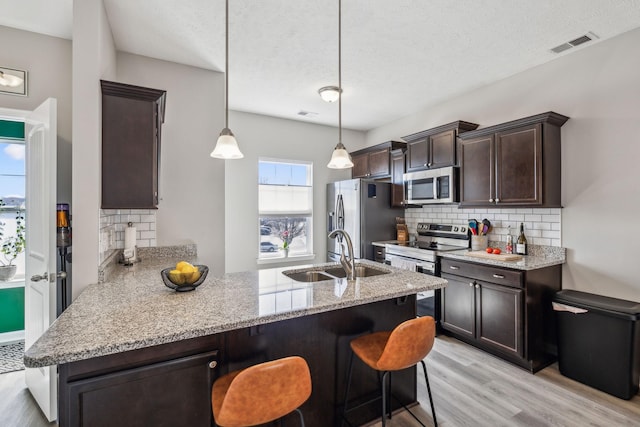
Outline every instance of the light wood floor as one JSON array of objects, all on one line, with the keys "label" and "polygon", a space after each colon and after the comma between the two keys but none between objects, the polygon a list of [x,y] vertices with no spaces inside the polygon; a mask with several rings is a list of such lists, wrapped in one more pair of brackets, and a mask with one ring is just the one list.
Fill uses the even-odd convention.
[{"label": "light wood floor", "polygon": [[[496,426],[621,427],[640,427],[640,394],[629,401],[619,399],[562,376],[554,364],[534,375],[454,339],[446,337],[438,337],[431,353],[426,359],[439,425],[445,427],[469,426],[492,427]],[[48,423],[25,387],[23,371],[0,375],[0,426],[15,427],[35,427],[56,426]],[[423,375],[419,369],[418,397],[421,405],[412,409],[427,426],[433,425]],[[412,427],[418,424],[407,414],[395,414],[386,424],[390,427]],[[376,422],[372,427],[379,427],[382,423]]]}]

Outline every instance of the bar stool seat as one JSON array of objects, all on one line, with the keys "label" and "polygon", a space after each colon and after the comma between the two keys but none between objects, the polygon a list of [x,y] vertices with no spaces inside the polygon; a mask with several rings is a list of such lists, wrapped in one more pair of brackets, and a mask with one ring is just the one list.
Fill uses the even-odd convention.
[{"label": "bar stool seat", "polygon": [[309,369],[305,360],[297,355],[255,365],[245,369],[229,373],[216,380],[212,389],[212,409],[216,425],[222,427],[248,427],[262,424],[279,419],[294,411],[298,412],[301,420],[301,425],[304,426],[304,418],[299,408],[309,397],[311,393],[311,379]]},{"label": "bar stool seat", "polygon": [[[361,336],[351,341],[350,345],[352,352],[349,367],[344,407],[344,419],[346,420],[348,394],[350,386],[353,366],[353,356],[355,355],[371,368],[382,373],[381,387],[382,407],[382,426],[385,426],[385,421],[387,410],[391,419],[390,405],[391,397],[391,372],[401,370],[421,363],[424,372],[434,423],[437,427],[437,420],[425,364],[423,360],[429,353],[433,346],[435,338],[435,322],[433,317],[426,316],[403,322],[391,331],[382,331]],[[405,406],[406,410],[423,426],[425,425]],[[386,392],[385,381],[388,376],[388,392]]]}]

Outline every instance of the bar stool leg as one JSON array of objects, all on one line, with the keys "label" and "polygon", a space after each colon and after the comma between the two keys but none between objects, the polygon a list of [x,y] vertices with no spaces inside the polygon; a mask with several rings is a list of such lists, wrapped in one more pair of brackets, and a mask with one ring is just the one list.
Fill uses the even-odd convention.
[{"label": "bar stool leg", "polygon": [[391,401],[391,395],[387,396],[386,390],[385,387],[385,379],[390,375],[390,371],[385,371],[382,376],[382,386],[381,390],[382,398],[382,427],[385,427],[386,423],[387,413],[387,398]]},{"label": "bar stool leg", "polygon": [[437,422],[434,404],[431,391],[427,373],[426,365],[423,359],[421,362],[423,369],[428,393],[430,402],[434,424],[435,427],[437,427]]},{"label": "bar stool leg", "polygon": [[393,372],[389,371],[389,377],[387,391],[388,400],[387,404],[387,408],[388,418],[391,419],[392,417],[392,384],[391,386],[392,378],[392,373]]},{"label": "bar stool leg", "polygon": [[300,417],[301,427],[305,427],[305,424],[303,415],[300,409],[297,409],[294,411],[298,412],[298,413]]}]

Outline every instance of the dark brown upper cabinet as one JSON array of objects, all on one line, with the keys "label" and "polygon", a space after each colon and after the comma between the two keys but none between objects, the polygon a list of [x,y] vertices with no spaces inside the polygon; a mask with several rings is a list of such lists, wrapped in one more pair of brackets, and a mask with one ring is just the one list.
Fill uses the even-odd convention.
[{"label": "dark brown upper cabinet", "polygon": [[403,149],[407,146],[404,142],[394,141],[389,141],[384,143],[353,152],[351,154],[354,165],[352,169],[352,178],[359,178],[382,179],[391,177],[391,159],[390,155],[392,150],[399,149]]},{"label": "dark brown upper cabinet", "polygon": [[406,158],[404,149],[391,150],[390,156],[391,162],[391,206],[396,207],[404,207],[404,188],[403,175],[405,172],[405,160]]},{"label": "dark brown upper cabinet", "polygon": [[461,196],[460,206],[516,206],[561,207],[561,164],[560,127],[567,121],[568,117],[552,112],[542,114],[466,133],[460,136],[461,180],[460,184]]},{"label": "dark brown upper cabinet", "polygon": [[421,170],[438,168],[457,165],[457,138],[459,134],[478,128],[477,124],[461,121],[451,123],[403,137],[401,138],[407,142],[407,151],[406,172],[412,172]]},{"label": "dark brown upper cabinet", "polygon": [[106,209],[133,208],[144,209],[156,209],[158,202],[158,185],[160,165],[160,152],[161,126],[164,121],[166,91],[101,80],[102,96],[102,199],[101,208]]}]

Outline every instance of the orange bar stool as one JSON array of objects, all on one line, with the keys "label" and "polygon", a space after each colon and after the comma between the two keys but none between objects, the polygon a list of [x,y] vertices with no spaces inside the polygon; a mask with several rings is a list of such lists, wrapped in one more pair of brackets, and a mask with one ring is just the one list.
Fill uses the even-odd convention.
[{"label": "orange bar stool", "polygon": [[243,370],[232,372],[223,376],[216,380],[212,388],[212,408],[216,426],[224,427],[248,427],[262,424],[276,420],[294,411],[298,412],[303,427],[304,427],[304,418],[299,408],[309,397],[311,393],[311,380],[309,368],[305,360],[298,356],[292,356],[252,366]]},{"label": "orange bar stool", "polygon": [[[431,407],[434,424],[437,427],[437,421],[424,358],[428,355],[433,346],[435,337],[435,322],[433,317],[427,316],[406,321],[397,326],[393,331],[376,332],[359,337],[351,341],[350,345],[352,350],[349,367],[343,414],[343,419],[346,420],[348,394],[351,382],[354,354],[358,356],[365,364],[382,374],[381,387],[382,409],[382,426],[384,427],[387,416],[391,419],[391,372],[401,370],[415,365],[419,362],[422,364]],[[404,405],[402,406],[423,426],[425,425]],[[388,388],[384,386],[388,377]],[[361,406],[372,401],[358,405]]]}]

